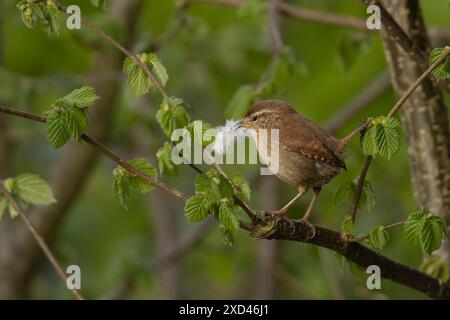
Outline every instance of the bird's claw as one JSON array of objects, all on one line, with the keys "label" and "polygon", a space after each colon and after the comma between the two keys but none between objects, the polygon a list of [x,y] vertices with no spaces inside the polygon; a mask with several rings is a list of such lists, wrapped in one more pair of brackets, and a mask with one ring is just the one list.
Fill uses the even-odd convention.
[{"label": "bird's claw", "polygon": [[316,229],[307,219],[301,218],[303,219],[299,219],[298,221],[305,225],[308,229],[308,234],[307,232],[306,240],[310,240],[314,238],[316,234]]}]

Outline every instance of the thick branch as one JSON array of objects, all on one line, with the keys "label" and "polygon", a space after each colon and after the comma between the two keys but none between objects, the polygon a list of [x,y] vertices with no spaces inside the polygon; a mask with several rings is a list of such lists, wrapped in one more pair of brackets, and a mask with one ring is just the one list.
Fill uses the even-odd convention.
[{"label": "thick branch", "polygon": [[[441,284],[440,280],[432,277],[424,273],[394,261],[358,243],[350,241],[342,234],[338,232],[315,225],[316,233],[314,239],[308,239],[309,235],[309,230],[302,222],[290,220],[280,219],[273,228],[262,233],[256,231],[252,234],[258,238],[295,241],[314,244],[334,251],[362,267],[366,268],[371,265],[377,265],[380,269],[382,277],[417,290],[435,299],[450,299],[450,285],[446,283]],[[259,231],[265,228],[260,227]]]}]

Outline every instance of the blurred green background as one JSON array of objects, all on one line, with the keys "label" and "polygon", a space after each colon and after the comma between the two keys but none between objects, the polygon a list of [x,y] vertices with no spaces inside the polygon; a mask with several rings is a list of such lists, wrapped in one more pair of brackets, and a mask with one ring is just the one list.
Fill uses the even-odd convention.
[{"label": "blurred green background", "polygon": [[[150,262],[162,253],[157,244],[163,237],[154,211],[164,210],[177,237],[181,238],[195,228],[184,220],[182,203],[158,192],[151,196],[133,195],[126,212],[113,197],[111,189],[113,163],[102,157],[90,174],[86,184],[65,214],[50,243],[62,265],[77,264],[82,269],[82,291],[86,298],[96,299],[109,296],[125,284],[133,283],[132,288],[121,298],[132,299],[197,298],[212,299],[258,298],[265,283],[271,284],[265,297],[280,299],[384,299],[425,298],[422,294],[388,281],[382,281],[382,290],[368,291],[364,275],[353,275],[348,266],[340,267],[332,252],[307,244],[253,240],[246,232],[239,232],[234,247],[223,245],[217,225],[179,259],[161,269],[149,268]],[[185,100],[191,107],[192,119],[203,119],[215,125],[225,123],[225,107],[241,84],[256,84],[272,60],[267,13],[205,4],[195,4],[186,11],[188,23],[157,52],[169,72],[168,92]],[[284,42],[295,58],[280,88],[271,97],[287,100],[303,115],[323,125],[387,69],[380,37],[352,30],[285,18],[282,25]],[[89,30],[71,31],[63,28],[59,37],[50,39],[41,29],[27,29],[22,22],[15,1],[0,0],[0,46],[2,58],[0,68],[0,102],[19,109],[41,114],[57,98],[84,84],[91,69],[96,47],[111,47]],[[127,159],[137,156],[147,156],[156,164],[154,154],[165,140],[154,117],[161,100],[156,92],[138,98],[127,89],[125,79],[119,68],[96,77],[117,77],[123,89],[117,95],[115,112],[108,146]],[[376,192],[376,205],[372,211],[362,210],[358,220],[358,231],[363,233],[378,225],[399,221],[416,208],[410,184],[406,147],[403,142],[400,153],[390,161],[375,160],[368,176]],[[12,173],[33,172],[47,178],[52,174],[53,165],[62,151],[54,151],[47,142],[42,124],[0,115],[7,122],[10,132],[14,137]],[[333,193],[343,180],[356,178],[364,158],[356,139],[348,149],[347,170],[325,187],[312,217],[314,222],[337,230],[349,208],[349,203],[333,204]],[[133,50],[137,52],[147,47],[177,21],[176,1],[145,0],[136,23],[138,30]],[[260,178],[258,166],[227,166],[226,171],[241,171],[253,184],[252,207],[260,208],[265,196],[263,185],[275,185],[277,203],[272,210],[289,200],[297,192],[294,188],[278,182],[266,182],[277,178]],[[47,261],[41,257],[32,281],[31,298],[67,299],[71,297]],[[366,18],[364,7],[359,0],[299,0],[288,2],[297,6]],[[419,267],[422,257],[420,250],[408,244],[400,230],[393,230],[389,244],[382,253],[413,267]],[[392,90],[388,89],[337,131],[336,136],[343,137],[367,117],[384,114],[396,102]],[[427,26],[450,28],[450,6],[447,0],[420,1]],[[77,1],[84,17],[99,25],[122,40],[124,33],[109,13],[95,7],[88,1]],[[168,183],[189,194],[193,192],[194,171],[184,165],[178,178],[163,177]],[[310,198],[309,194],[290,210],[290,216],[301,216]],[[349,45],[347,40],[362,37],[363,41]],[[265,272],[267,262],[274,267],[272,271]],[[270,261],[264,258],[269,251]]]}]

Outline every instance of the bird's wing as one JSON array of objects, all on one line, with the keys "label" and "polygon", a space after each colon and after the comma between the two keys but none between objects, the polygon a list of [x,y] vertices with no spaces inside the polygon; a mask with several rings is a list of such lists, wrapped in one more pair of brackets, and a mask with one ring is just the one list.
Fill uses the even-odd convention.
[{"label": "bird's wing", "polygon": [[[298,153],[306,157],[332,165],[336,167],[346,168],[344,160],[342,147],[336,139],[335,139],[324,130],[314,123],[296,114],[294,114],[285,121],[284,126],[280,130],[280,147],[289,151]],[[289,143],[283,143],[283,141],[289,141]]]}]

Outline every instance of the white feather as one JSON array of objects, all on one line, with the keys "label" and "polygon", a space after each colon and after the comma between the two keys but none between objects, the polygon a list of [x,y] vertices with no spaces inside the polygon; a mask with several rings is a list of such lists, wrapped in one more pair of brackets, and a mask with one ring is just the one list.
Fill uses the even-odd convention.
[{"label": "white feather", "polygon": [[245,139],[245,129],[239,126],[239,121],[233,120],[227,120],[225,126],[220,126],[216,128],[216,136],[213,149],[216,154],[224,154],[231,150],[235,142],[239,143]]}]

